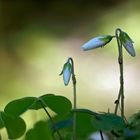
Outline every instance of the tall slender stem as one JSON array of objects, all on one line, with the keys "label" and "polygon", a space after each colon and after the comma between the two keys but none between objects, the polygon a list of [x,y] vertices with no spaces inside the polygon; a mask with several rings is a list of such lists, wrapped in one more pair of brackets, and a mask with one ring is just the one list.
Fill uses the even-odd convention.
[{"label": "tall slender stem", "polygon": [[[72,76],[73,90],[73,109],[76,109],[77,107],[76,93],[76,79],[74,71],[74,63],[72,58],[69,58],[70,62],[71,60],[72,66]],[[76,112],[74,112],[73,117],[73,140],[76,140]]]},{"label": "tall slender stem", "polygon": [[0,135],[0,140],[2,140],[1,133]]},{"label": "tall slender stem", "polygon": [[113,112],[117,115],[118,108],[120,103],[121,93],[121,88],[120,88],[117,100],[115,102],[116,106],[115,107],[115,112]]},{"label": "tall slender stem", "polygon": [[55,124],[52,117],[51,116],[45,107],[45,106],[42,100],[39,100],[41,105],[49,118],[53,126],[53,127],[55,130],[60,140],[63,140],[61,135],[57,129],[56,127],[55,129]]},{"label": "tall slender stem", "polygon": [[123,69],[123,53],[122,44],[119,38],[119,34],[121,31],[122,30],[118,28],[117,30],[116,28],[116,32],[115,32],[117,40],[119,55],[118,60],[120,71],[120,88],[118,98],[116,101],[115,114],[117,114],[117,112],[120,100],[121,98],[121,117],[124,118],[124,84]]},{"label": "tall slender stem", "polygon": [[100,131],[101,140],[104,140],[103,134],[101,130]]}]

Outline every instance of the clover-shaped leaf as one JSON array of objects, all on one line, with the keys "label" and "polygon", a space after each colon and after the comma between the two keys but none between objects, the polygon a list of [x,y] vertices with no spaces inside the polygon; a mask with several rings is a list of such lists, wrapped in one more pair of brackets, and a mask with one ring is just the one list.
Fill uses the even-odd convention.
[{"label": "clover-shaped leaf", "polygon": [[[68,112],[72,109],[72,105],[70,101],[70,99],[69,101],[66,97],[58,95],[50,94],[46,94],[37,98],[39,99],[31,105],[33,106],[30,106],[30,109],[34,109],[37,110],[43,108],[42,105],[41,106],[42,103],[44,107],[48,107],[53,111],[58,114],[64,114]],[[40,103],[41,101],[41,104]]]},{"label": "clover-shaped leaf", "polygon": [[26,129],[26,125],[23,119],[19,117],[13,117],[9,116],[5,113],[4,112],[0,112],[0,124],[2,124],[1,126],[6,128],[8,135],[9,139],[16,139],[22,136],[24,133]]},{"label": "clover-shaped leaf", "polygon": [[35,110],[42,109],[44,107],[48,107],[56,113],[59,114],[64,114],[70,111],[72,107],[71,101],[66,98],[67,97],[51,94],[48,94],[41,96],[37,98],[38,97],[25,97],[20,99],[14,100],[7,104],[4,110],[5,114],[6,112],[9,116],[13,116],[15,117],[19,116],[29,109],[33,109]]},{"label": "clover-shaped leaf", "polygon": [[79,112],[92,116],[92,121],[91,121],[93,126],[97,131],[100,130],[110,131],[113,130],[122,130],[125,126],[126,125],[123,119],[120,117],[116,115],[109,113],[97,113],[87,109],[77,109],[73,111],[75,112]]},{"label": "clover-shaped leaf", "polygon": [[11,116],[17,117],[18,116],[22,114],[30,108],[37,100],[37,98],[35,97],[25,97],[23,98],[17,99],[10,102],[5,106],[4,112]]},{"label": "clover-shaped leaf", "polygon": [[36,123],[33,128],[29,129],[26,134],[25,139],[26,140],[53,140],[52,137],[51,131],[50,130],[48,126],[47,127],[47,122],[45,121],[40,121]]}]

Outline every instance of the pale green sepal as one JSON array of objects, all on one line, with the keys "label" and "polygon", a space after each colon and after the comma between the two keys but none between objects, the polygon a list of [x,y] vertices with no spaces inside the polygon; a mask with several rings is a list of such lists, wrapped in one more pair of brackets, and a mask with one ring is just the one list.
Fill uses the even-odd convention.
[{"label": "pale green sepal", "polygon": [[68,58],[68,60],[64,65],[61,73],[59,74],[62,75],[63,73],[63,80],[65,85],[67,86],[69,83],[72,73],[72,65],[69,60]]},{"label": "pale green sepal", "polygon": [[132,40],[126,32],[121,31],[119,37],[122,44],[126,50],[130,55],[134,57],[135,56],[136,56],[135,50],[133,44],[134,42]]}]

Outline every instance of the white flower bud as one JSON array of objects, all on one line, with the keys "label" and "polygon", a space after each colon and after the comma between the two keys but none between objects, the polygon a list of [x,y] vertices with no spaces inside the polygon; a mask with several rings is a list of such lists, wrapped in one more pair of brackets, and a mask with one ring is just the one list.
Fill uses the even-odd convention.
[{"label": "white flower bud", "polygon": [[83,50],[85,51],[97,48],[102,47],[104,46],[112,40],[113,36],[109,35],[101,35],[103,36],[99,36],[94,38],[90,40],[82,46]]},{"label": "white flower bud", "polygon": [[67,86],[69,83],[72,73],[72,65],[69,60],[68,58],[68,61],[64,64],[62,72],[59,74],[62,75],[63,73],[63,80],[65,85]]},{"label": "white flower bud", "polygon": [[136,57],[134,46],[133,48],[133,43],[134,43],[130,37],[129,38],[128,34],[122,31],[121,30],[119,37],[122,44],[126,50],[130,55],[134,57],[135,55]]}]

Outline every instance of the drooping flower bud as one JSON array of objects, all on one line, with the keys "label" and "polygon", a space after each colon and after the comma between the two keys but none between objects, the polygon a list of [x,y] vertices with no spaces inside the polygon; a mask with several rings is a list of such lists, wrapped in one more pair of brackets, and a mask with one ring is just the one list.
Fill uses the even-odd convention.
[{"label": "drooping flower bud", "polygon": [[121,31],[119,35],[120,40],[122,44],[126,50],[130,55],[134,57],[136,55],[135,50],[133,46],[133,42],[134,43],[127,33],[122,31]]},{"label": "drooping flower bud", "polygon": [[62,75],[63,75],[63,80],[66,87],[69,83],[72,73],[72,65],[69,59],[68,60],[64,65],[61,73],[59,74]]},{"label": "drooping flower bud", "polygon": [[109,35],[101,35],[103,36],[99,36],[92,39],[85,43],[82,47],[84,51],[85,51],[97,48],[102,47],[104,46],[112,40],[113,36]]}]

